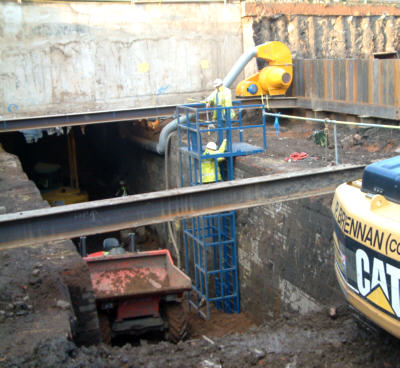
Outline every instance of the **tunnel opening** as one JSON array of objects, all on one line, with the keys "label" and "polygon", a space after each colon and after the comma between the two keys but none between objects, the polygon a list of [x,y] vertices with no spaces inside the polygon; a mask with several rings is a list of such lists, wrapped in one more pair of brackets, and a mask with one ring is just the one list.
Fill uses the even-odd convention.
[{"label": "tunnel opening", "polygon": [[[123,172],[120,164],[124,143],[119,137],[117,125],[113,124],[105,125],[92,125],[85,127],[62,128],[58,133],[49,134],[45,129],[41,138],[29,143],[21,132],[7,133],[1,136],[1,142],[5,150],[18,156],[23,168],[29,179],[34,181],[43,194],[57,186],[70,186],[72,181],[74,167],[70,165],[72,160],[76,158],[79,189],[88,193],[88,200],[94,200],[114,197],[120,188],[119,182],[128,174]],[[73,147],[69,147],[68,138],[72,136],[76,143]]]},{"label": "tunnel opening", "polygon": [[[52,206],[85,202],[141,193],[150,191],[145,182],[139,179],[146,167],[139,164],[143,159],[144,151],[128,140],[121,138],[120,131],[124,129],[124,124],[136,125],[141,122],[101,124],[87,126],[42,130],[37,140],[30,140],[21,132],[6,133],[1,135],[0,141],[5,151],[15,155],[19,158],[23,170],[40,191],[43,198]],[[86,240],[87,254],[102,250],[103,239],[110,238],[117,238],[127,249],[128,245],[128,235],[133,229],[124,230],[88,236]],[[146,225],[135,229],[138,250],[154,250],[162,247],[155,231]],[[73,241],[79,251],[80,238],[74,238]]]}]

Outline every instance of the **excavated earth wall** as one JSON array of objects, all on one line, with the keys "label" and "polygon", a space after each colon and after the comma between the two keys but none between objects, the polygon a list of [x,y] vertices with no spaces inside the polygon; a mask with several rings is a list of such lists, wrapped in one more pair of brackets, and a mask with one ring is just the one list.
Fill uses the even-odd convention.
[{"label": "excavated earth wall", "polygon": [[267,5],[248,3],[245,6],[245,13],[252,26],[255,45],[268,41],[278,40],[288,45],[293,54],[294,58],[370,58],[374,52],[400,51],[400,8],[392,6],[356,6],[304,4],[271,4]]},{"label": "excavated earth wall", "polygon": [[[10,357],[32,352],[37,342],[49,338],[64,337],[79,343],[98,343],[100,339],[96,308],[86,264],[79,255],[72,241],[66,240],[19,247],[0,249],[0,363]],[[49,207],[49,205],[42,199],[39,191],[33,182],[28,179],[17,157],[7,153],[0,147],[0,203],[3,214]]]}]

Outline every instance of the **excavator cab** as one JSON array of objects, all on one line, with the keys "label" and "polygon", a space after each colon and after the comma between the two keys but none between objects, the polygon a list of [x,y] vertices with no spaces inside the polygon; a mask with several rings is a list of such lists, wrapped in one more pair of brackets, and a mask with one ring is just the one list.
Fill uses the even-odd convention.
[{"label": "excavator cab", "polygon": [[338,282],[357,319],[364,324],[368,324],[374,329],[376,325],[400,339],[400,295],[399,291],[400,273],[400,155],[366,166],[362,179],[342,184],[336,189],[331,209],[334,221],[334,230],[333,237],[334,241],[335,269]]}]

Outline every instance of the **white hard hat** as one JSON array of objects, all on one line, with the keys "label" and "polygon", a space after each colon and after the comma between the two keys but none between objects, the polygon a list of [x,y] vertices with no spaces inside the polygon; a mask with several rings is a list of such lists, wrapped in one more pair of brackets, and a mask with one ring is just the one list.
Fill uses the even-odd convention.
[{"label": "white hard hat", "polygon": [[215,142],[208,142],[206,146],[206,148],[212,150],[216,151],[217,150],[217,146]]},{"label": "white hard hat", "polygon": [[222,85],[223,83],[223,82],[220,78],[216,78],[218,79],[215,79],[213,83],[214,87],[217,87]]}]

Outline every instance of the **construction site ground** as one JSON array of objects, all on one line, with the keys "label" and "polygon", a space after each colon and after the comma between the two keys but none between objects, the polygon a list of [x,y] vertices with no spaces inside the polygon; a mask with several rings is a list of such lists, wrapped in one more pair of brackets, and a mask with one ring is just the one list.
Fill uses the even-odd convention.
[{"label": "construction site ground", "polygon": [[[267,320],[261,325],[256,326],[248,314],[225,314],[216,310],[212,311],[210,320],[206,321],[191,311],[188,339],[175,345],[164,341],[144,338],[134,340],[121,346],[95,345],[88,347],[79,347],[71,341],[65,321],[69,315],[70,306],[55,270],[55,256],[65,260],[72,256],[47,244],[36,248],[18,248],[1,251],[0,358],[0,367],[217,367],[282,367],[286,368],[305,367],[381,367],[390,368],[400,366],[400,350],[399,341],[385,334],[378,334],[359,328],[342,302],[334,306],[328,306],[321,312],[304,316],[285,314],[274,320]],[[334,165],[335,159],[332,136],[328,133],[328,147],[316,143],[315,132],[324,128],[313,124],[298,124],[281,120],[279,136],[270,121],[268,132],[268,148],[266,153],[236,159],[236,165],[245,165],[251,176]],[[400,149],[398,134],[390,130],[360,129],[340,129],[338,139],[340,163],[367,163],[398,154]],[[6,212],[14,212],[32,208],[31,197],[37,199],[38,192],[27,193],[24,186],[17,187],[12,190],[20,195],[2,199],[2,206],[6,206]],[[11,168],[20,169],[8,156],[2,162],[2,174]],[[308,156],[298,161],[284,160],[295,152],[305,152]],[[247,137],[256,144],[261,143],[260,135]],[[329,313],[329,307],[336,307],[336,314],[332,317]],[[20,181],[28,180],[21,172]],[[14,205],[9,211],[7,202]]]},{"label": "construction site ground", "polygon": [[[239,367],[268,367],[272,368],[319,367],[383,367],[390,368],[399,366],[400,350],[399,341],[387,335],[380,335],[365,331],[357,326],[344,307],[338,309],[337,317],[333,319],[325,312],[303,316],[284,316],[278,320],[259,326],[246,325],[247,331],[243,332],[243,315],[226,316],[215,312],[210,322],[202,323],[198,333],[175,345],[164,341],[140,340],[138,347],[128,343],[122,346],[99,345],[79,348],[72,342],[61,336],[37,342],[33,354],[3,358],[1,363],[3,367],[118,367]],[[212,327],[217,320],[220,325],[228,324],[217,331]]]},{"label": "construction site ground", "polygon": [[[400,141],[397,130],[393,129],[361,127],[337,125],[336,142],[336,154],[335,150],[335,143],[334,126],[330,124],[297,121],[280,118],[278,131],[274,126],[275,118],[267,117],[267,149],[265,153],[249,156],[239,157],[236,162],[239,165],[244,164],[249,175],[267,175],[273,173],[281,173],[336,165],[336,155],[338,164],[368,164],[400,153]],[[246,134],[246,141],[262,147],[262,141],[259,133],[250,129]]]}]

